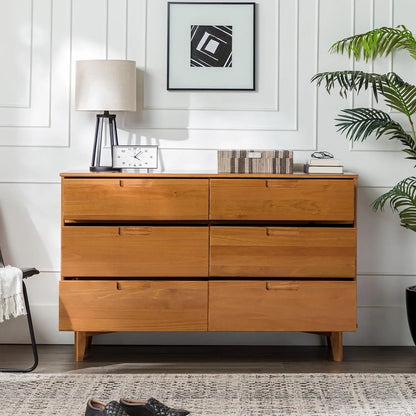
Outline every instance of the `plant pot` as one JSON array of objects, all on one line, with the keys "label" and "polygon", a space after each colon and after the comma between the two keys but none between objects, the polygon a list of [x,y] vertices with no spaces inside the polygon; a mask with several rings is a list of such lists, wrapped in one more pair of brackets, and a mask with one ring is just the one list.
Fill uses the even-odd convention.
[{"label": "plant pot", "polygon": [[410,330],[414,342],[416,345],[416,286],[411,286],[406,288],[406,306],[407,310],[408,322]]}]

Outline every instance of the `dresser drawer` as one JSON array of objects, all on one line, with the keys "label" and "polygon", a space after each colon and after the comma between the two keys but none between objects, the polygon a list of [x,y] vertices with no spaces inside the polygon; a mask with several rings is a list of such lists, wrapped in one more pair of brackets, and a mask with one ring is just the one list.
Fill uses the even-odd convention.
[{"label": "dresser drawer", "polygon": [[351,278],[355,276],[356,266],[356,232],[355,228],[324,227],[247,227],[213,226],[210,233],[210,275],[222,277],[291,277],[314,278]]},{"label": "dresser drawer", "polygon": [[356,331],[356,285],[354,281],[234,281],[211,281],[209,285],[209,319],[208,330],[213,331]]},{"label": "dresser drawer", "polygon": [[59,330],[88,331],[207,331],[207,282],[191,281],[80,281],[61,281],[59,291]]},{"label": "dresser drawer", "polygon": [[82,179],[64,178],[62,186],[62,213],[63,221],[80,220],[90,220],[95,221],[112,220],[206,220],[208,216],[208,179],[202,179],[128,179]]},{"label": "dresser drawer", "polygon": [[208,227],[168,227],[164,226],[126,227],[96,226],[67,226],[62,228],[62,277],[134,277],[138,276],[167,277],[206,277],[208,272]]},{"label": "dresser drawer", "polygon": [[212,179],[210,197],[210,218],[214,220],[252,220],[285,221],[302,221],[347,222],[352,223],[354,219],[355,187],[353,179]]}]

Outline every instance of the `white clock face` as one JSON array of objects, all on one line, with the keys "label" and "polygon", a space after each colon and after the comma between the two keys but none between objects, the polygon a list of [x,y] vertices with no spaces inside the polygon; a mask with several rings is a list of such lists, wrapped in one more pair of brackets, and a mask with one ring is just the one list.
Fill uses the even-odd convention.
[{"label": "white clock face", "polygon": [[117,146],[113,146],[113,168],[130,169],[157,169],[157,154],[158,146],[149,146],[119,145]]}]

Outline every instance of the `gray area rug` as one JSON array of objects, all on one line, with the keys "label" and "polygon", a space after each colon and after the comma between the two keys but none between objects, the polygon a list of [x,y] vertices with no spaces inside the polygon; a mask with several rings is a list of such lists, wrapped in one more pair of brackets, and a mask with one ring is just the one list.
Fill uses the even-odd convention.
[{"label": "gray area rug", "polygon": [[416,374],[200,374],[25,374],[21,375],[0,373],[0,416],[50,416],[55,415],[76,416],[84,414],[86,401],[91,397],[98,398],[105,402],[122,397],[137,399],[147,399],[152,396],[171,406],[184,408],[190,411],[192,416],[215,416],[328,415],[403,416],[416,414]]}]

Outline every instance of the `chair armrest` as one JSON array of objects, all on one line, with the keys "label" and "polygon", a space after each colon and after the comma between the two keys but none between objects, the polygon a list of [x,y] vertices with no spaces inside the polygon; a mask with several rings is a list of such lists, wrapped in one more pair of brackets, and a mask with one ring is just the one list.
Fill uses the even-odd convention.
[{"label": "chair armrest", "polygon": [[23,279],[27,278],[34,275],[39,274],[39,271],[35,268],[21,268],[23,275]]}]

